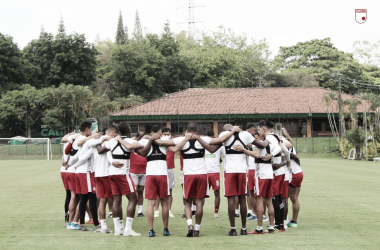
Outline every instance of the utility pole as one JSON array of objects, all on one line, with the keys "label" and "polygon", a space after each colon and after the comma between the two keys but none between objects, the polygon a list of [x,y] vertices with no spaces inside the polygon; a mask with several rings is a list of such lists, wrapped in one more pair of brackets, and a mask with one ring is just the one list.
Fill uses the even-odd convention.
[{"label": "utility pole", "polygon": [[[198,7],[205,7],[203,6],[195,6],[194,4],[194,0],[188,0],[188,6],[186,7],[180,7],[176,9],[179,9],[188,8],[188,24],[189,34],[194,35],[195,29],[195,23],[196,23],[205,22],[203,21],[195,21],[194,16],[194,9]],[[185,24],[183,23],[177,23],[180,24]]]}]

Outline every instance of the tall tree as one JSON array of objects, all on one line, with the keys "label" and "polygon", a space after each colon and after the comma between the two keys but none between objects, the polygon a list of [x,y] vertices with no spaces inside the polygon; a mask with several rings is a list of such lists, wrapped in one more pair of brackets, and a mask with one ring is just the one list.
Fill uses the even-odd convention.
[{"label": "tall tree", "polygon": [[58,33],[59,34],[64,34],[65,32],[65,27],[62,15],[61,15],[59,24]]},{"label": "tall tree", "polygon": [[126,40],[126,37],[124,29],[122,14],[122,13],[120,9],[119,15],[117,29],[116,35],[115,42],[120,45],[125,44]]},{"label": "tall tree", "polygon": [[126,24],[124,28],[125,37],[126,41],[129,39],[128,28]]},{"label": "tall tree", "polygon": [[7,90],[11,90],[16,89],[20,86],[20,83],[24,80],[23,71],[23,66],[22,62],[21,53],[17,45],[13,42],[13,38],[7,35],[0,34],[0,96],[6,92]]},{"label": "tall tree", "polygon": [[134,39],[137,40],[141,40],[143,36],[141,23],[140,20],[138,10],[136,10],[135,20],[135,24],[133,34]]}]

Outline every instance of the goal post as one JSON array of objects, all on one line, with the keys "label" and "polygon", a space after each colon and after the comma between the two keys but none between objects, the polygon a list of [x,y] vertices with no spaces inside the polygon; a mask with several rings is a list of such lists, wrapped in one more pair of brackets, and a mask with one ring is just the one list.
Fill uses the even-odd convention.
[{"label": "goal post", "polygon": [[17,156],[32,156],[30,157],[39,156],[46,156],[47,161],[48,160],[52,159],[51,142],[50,138],[29,138],[18,136],[17,137],[7,138],[0,138],[0,158],[12,158],[12,156],[17,160]]}]

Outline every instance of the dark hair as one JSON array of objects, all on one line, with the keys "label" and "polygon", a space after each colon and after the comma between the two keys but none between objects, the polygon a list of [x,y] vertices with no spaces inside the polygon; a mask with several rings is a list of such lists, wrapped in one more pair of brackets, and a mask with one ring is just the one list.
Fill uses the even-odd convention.
[{"label": "dark hair", "polygon": [[196,132],[198,129],[197,123],[195,122],[189,122],[187,126],[187,130],[190,132]]},{"label": "dark hair", "polygon": [[153,133],[157,133],[161,128],[160,125],[153,125],[151,129],[152,134]]},{"label": "dark hair", "polygon": [[168,132],[171,133],[171,129],[167,127],[165,127],[161,129],[162,133]]},{"label": "dark hair", "polygon": [[127,122],[123,122],[119,124],[119,130],[121,135],[129,135],[130,133],[130,127],[128,123]]},{"label": "dark hair", "polygon": [[109,125],[106,129],[105,131],[114,131],[118,132],[118,131],[117,127],[113,125]]},{"label": "dark hair", "polygon": [[258,122],[257,125],[258,126],[262,127],[263,126],[267,127],[268,128],[272,128],[274,127],[273,124],[265,120],[262,120]]},{"label": "dark hair", "polygon": [[257,132],[256,131],[254,135],[256,135],[260,136],[261,135]]},{"label": "dark hair", "polygon": [[256,128],[255,124],[253,123],[247,123],[246,125],[246,129],[249,129],[253,127]]},{"label": "dark hair", "polygon": [[144,134],[143,132],[140,132],[136,133],[135,139],[136,138],[141,138],[145,135]]},{"label": "dark hair", "polygon": [[214,134],[215,136],[214,131],[210,130],[211,131],[207,131],[206,135],[209,136],[214,136]]},{"label": "dark hair", "polygon": [[88,121],[84,121],[80,126],[80,131],[83,132],[84,132],[88,127],[91,131],[92,123]]}]

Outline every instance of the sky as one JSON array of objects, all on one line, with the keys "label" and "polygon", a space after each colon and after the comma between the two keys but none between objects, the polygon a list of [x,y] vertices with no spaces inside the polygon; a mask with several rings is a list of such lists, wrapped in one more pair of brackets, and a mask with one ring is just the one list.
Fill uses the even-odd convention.
[{"label": "sky", "polygon": [[[216,31],[218,26],[222,25],[235,31],[236,34],[244,35],[255,40],[267,39],[273,56],[277,54],[280,46],[290,46],[313,39],[331,38],[334,45],[340,50],[353,53],[353,42],[360,40],[366,40],[372,43],[380,41],[380,0],[280,0],[236,0],[232,1],[220,0],[194,0],[194,17],[196,29],[202,31]],[[75,32],[85,35],[88,42],[94,42],[97,36],[102,40],[115,38],[119,11],[122,12],[124,24],[128,27],[130,35],[133,31],[136,11],[138,10],[142,26],[145,31],[151,33],[161,33],[165,21],[169,20],[172,32],[178,33],[182,30],[188,30],[189,0],[183,0],[59,0],[0,0],[0,33],[12,36],[14,41],[21,49],[33,39],[37,39],[43,24],[45,31],[55,34],[57,33],[59,21],[62,16],[68,34]],[[355,19],[355,9],[367,9],[367,20],[362,24],[357,23]]]}]

